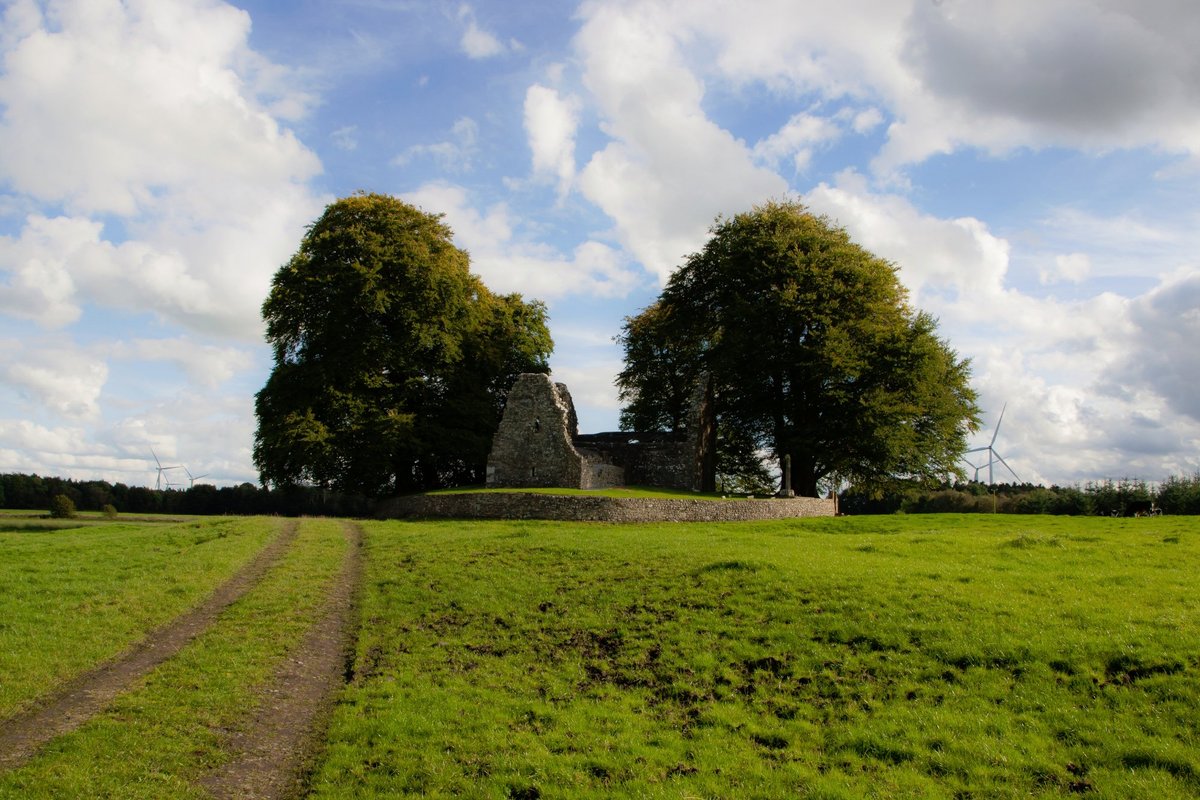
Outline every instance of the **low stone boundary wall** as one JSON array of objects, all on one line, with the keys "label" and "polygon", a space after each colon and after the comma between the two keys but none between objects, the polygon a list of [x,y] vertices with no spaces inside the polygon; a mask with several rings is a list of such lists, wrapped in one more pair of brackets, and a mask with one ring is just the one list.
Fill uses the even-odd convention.
[{"label": "low stone boundary wall", "polygon": [[510,493],[476,493],[424,495],[395,498],[383,502],[377,507],[376,516],[383,518],[535,519],[570,521],[641,522],[677,521],[694,522],[749,521],[835,515],[835,500],[816,498],[701,500],[682,499],[624,498],[578,495],[556,495],[514,492]]}]

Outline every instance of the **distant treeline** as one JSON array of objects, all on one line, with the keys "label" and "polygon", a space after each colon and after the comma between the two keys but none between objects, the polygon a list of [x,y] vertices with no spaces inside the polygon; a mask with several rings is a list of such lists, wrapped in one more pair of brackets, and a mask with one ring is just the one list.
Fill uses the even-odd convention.
[{"label": "distant treeline", "polygon": [[[868,491],[852,488],[839,498],[839,509],[847,514],[934,513],[994,513],[1125,516],[1150,507],[1169,515],[1200,515],[1200,472],[1190,477],[1172,477],[1156,485],[1137,479],[1107,480],[1066,487],[1025,484],[997,484],[993,486],[975,482],[943,486],[934,490],[915,487],[874,497]],[[191,488],[158,490],[144,487],[14,473],[0,475],[0,509],[48,510],[55,495],[67,495],[79,511],[103,511],[109,504],[120,513],[138,514],[149,513],[204,515],[371,516],[374,505],[370,499],[301,486],[268,490],[249,483],[224,488],[202,483]]]},{"label": "distant treeline", "polygon": [[120,513],[136,514],[153,513],[197,515],[257,515],[369,516],[371,510],[371,502],[359,496],[349,496],[304,486],[268,490],[247,482],[236,486],[218,487],[208,484],[199,484],[187,489],[172,488],[161,490],[96,480],[86,481],[15,473],[0,475],[0,508],[38,510],[49,510],[52,498],[60,494],[68,496],[79,511],[103,511],[109,504]]},{"label": "distant treeline", "polygon": [[885,494],[881,497],[872,497],[871,492],[852,488],[840,497],[840,511],[849,514],[923,513],[994,513],[1126,516],[1143,513],[1149,508],[1170,515],[1200,515],[1200,472],[1188,477],[1172,477],[1156,485],[1137,479],[1105,480],[1085,483],[1081,486],[1049,487],[1031,484],[996,484],[991,486],[976,482],[943,486],[933,490],[914,487]]}]

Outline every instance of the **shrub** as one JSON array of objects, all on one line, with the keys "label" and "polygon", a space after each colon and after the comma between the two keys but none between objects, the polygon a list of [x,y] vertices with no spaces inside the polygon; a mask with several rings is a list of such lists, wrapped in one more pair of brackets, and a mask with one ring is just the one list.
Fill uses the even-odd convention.
[{"label": "shrub", "polygon": [[118,516],[118,512],[115,506],[110,503],[103,506],[102,511],[103,516],[109,519],[114,519]]},{"label": "shrub", "polygon": [[57,518],[67,519],[75,517],[76,513],[76,507],[71,498],[64,494],[57,494],[51,499],[50,508],[50,517]]}]

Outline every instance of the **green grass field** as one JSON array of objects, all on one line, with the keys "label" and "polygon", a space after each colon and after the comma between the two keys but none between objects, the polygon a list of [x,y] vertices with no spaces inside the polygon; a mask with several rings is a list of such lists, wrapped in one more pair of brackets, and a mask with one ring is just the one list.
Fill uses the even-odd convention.
[{"label": "green grass field", "polygon": [[[333,713],[326,750],[310,782],[315,797],[1015,798],[1019,797],[1200,798],[1200,520],[1027,517],[1005,515],[830,518],[770,523],[620,525],[523,522],[367,522],[361,632],[353,677]],[[247,692],[298,637],[344,549],[335,522],[305,521],[291,554],[208,632],[97,719],[57,743],[23,769],[0,774],[0,797],[49,796],[198,796],[193,778],[221,758],[218,731],[234,726]],[[192,603],[264,544],[277,521],[206,520],[166,526],[111,524],[71,530],[0,532],[0,719]],[[122,624],[126,610],[169,604]],[[34,666],[42,652],[58,652],[56,667]]]},{"label": "green grass field", "polygon": [[[255,705],[254,690],[266,682],[277,665],[297,645],[320,606],[326,586],[337,573],[345,543],[337,521],[305,521],[294,545],[262,582],[226,611],[216,624],[79,729],[52,742],[42,753],[21,768],[0,773],[0,797],[26,800],[68,798],[206,798],[197,783],[206,771],[228,759],[221,746],[225,734],[241,726],[244,712]],[[225,523],[241,529],[274,529],[278,521],[259,519]],[[197,526],[212,533],[222,530],[218,524]]]},{"label": "green grass field", "polygon": [[1200,604],[1196,584],[1200,534],[1193,519],[1117,520],[975,516],[848,518],[762,524],[613,526],[540,523],[380,523],[369,528],[369,578],[358,674],[333,722],[329,754],[314,783],[318,797],[1057,797],[1082,793],[1127,798],[1200,796]]},{"label": "green grass field", "polygon": [[224,519],[185,523],[136,523],[83,520],[21,519],[7,514],[0,521],[0,719],[11,716],[54,687],[98,663],[119,654],[152,630],[197,604],[241,567],[278,528],[267,519]]}]

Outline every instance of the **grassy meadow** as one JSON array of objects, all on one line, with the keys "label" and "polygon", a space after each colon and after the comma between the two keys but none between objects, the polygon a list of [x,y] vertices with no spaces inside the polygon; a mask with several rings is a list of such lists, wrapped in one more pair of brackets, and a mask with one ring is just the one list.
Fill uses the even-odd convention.
[{"label": "grassy meadow", "polygon": [[[535,522],[367,522],[360,634],[352,677],[333,713],[326,746],[309,782],[312,797],[984,798],[1031,797],[1200,798],[1200,519],[1181,517],[1143,519],[903,515],[755,523],[626,525]],[[237,728],[258,687],[314,618],[346,546],[336,520],[303,520],[297,540],[276,568],[205,633],[101,714],[18,770],[0,773],[0,797],[202,797],[197,777],[222,760],[223,734]],[[219,518],[161,525],[115,522],[59,531],[0,521],[0,720],[194,604],[253,555],[278,530],[279,520]]]},{"label": "grassy meadow", "polygon": [[[267,683],[282,660],[297,647],[313,618],[319,613],[326,589],[339,571],[346,544],[338,521],[309,519],[302,524],[296,540],[275,569],[174,658],[164,662],[101,713],[70,734],[54,740],[37,757],[18,769],[0,773],[0,797],[26,800],[68,798],[207,798],[198,781],[210,770],[229,758],[222,746],[228,734],[244,723],[246,711],[258,702],[254,691]],[[256,531],[275,531],[282,521],[259,518],[226,521],[247,536]],[[223,526],[212,521],[197,528],[217,535]],[[160,528],[153,535],[172,535]]]},{"label": "grassy meadow", "polygon": [[1200,531],[1194,518],[1125,520],[1040,517],[891,516],[725,525],[388,522],[368,526],[368,576],[357,673],[334,717],[326,759],[313,780],[316,797],[946,797],[1200,797]]},{"label": "grassy meadow", "polygon": [[96,664],[121,653],[152,630],[199,603],[261,549],[278,528],[271,520],[226,518],[185,523],[105,522],[96,519],[58,520],[1,515],[0,520],[0,720],[15,714],[51,689]]}]

